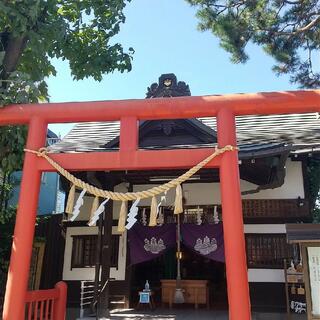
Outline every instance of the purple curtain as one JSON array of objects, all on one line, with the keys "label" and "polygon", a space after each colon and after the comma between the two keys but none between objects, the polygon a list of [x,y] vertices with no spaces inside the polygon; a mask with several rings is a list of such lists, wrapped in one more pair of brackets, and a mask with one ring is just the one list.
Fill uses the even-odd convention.
[{"label": "purple curtain", "polygon": [[181,224],[182,241],[185,245],[193,251],[209,259],[222,262],[225,262],[224,251],[223,234],[222,223],[218,224],[206,224],[202,225],[186,224]]},{"label": "purple curtain", "polygon": [[164,254],[166,250],[175,246],[176,244],[176,224],[164,224],[166,225],[152,227],[144,226],[138,223],[136,223],[128,232],[128,237],[129,243],[131,264],[135,264],[154,259]]}]

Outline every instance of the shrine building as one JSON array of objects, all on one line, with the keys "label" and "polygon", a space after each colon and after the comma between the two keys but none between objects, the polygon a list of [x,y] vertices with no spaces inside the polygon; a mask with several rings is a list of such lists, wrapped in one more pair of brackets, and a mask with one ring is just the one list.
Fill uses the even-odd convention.
[{"label": "shrine building", "polygon": [[[129,214],[124,232],[118,230],[121,203],[110,201],[105,204],[104,212],[92,226],[88,226],[94,197],[88,194],[83,195],[83,205],[70,222],[70,215],[64,215],[65,245],[62,280],[68,284],[68,307],[82,307],[84,314],[90,305],[83,299],[86,286],[92,286],[96,299],[102,287],[106,292],[108,301],[118,307],[136,306],[140,293],[148,280],[155,304],[176,308],[175,293],[177,281],[184,290],[184,303],[199,308],[228,309],[219,170],[215,168],[203,168],[182,184],[183,214],[174,215],[175,197],[174,189],[156,198],[157,209],[156,226],[150,226],[150,199],[141,199],[137,204],[137,215],[130,218],[130,207],[134,203],[129,201]],[[285,276],[284,270],[291,264],[298,265],[302,261],[298,244],[287,244],[285,224],[290,223],[305,223],[313,221],[312,212],[315,199],[310,190],[310,166],[320,160],[320,149],[319,112],[299,114],[263,115],[236,116],[237,140],[239,151],[239,164],[249,289],[252,309],[260,311],[282,311],[286,309]],[[217,126],[215,117],[185,119],[145,120],[139,122],[138,144],[139,150],[156,150],[199,149],[217,146]],[[177,169],[109,171],[83,171],[73,172],[76,177],[96,187],[117,192],[135,192],[149,189],[154,186],[161,185],[182,175],[187,170]],[[51,153],[69,153],[110,152],[119,150],[120,121],[79,123],[59,142],[49,147]],[[178,81],[174,74],[162,74],[157,83],[153,83],[147,90],[146,99],[150,99],[191,96],[191,89],[184,81]],[[65,191],[69,191],[69,181],[63,180]],[[77,190],[76,200],[82,190]]]}]

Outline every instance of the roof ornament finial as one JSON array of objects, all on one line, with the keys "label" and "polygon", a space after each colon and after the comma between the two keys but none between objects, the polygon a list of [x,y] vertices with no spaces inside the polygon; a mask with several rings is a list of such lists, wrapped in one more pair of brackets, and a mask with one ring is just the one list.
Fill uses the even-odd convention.
[{"label": "roof ornament finial", "polygon": [[191,93],[189,87],[185,82],[181,81],[177,82],[177,78],[174,73],[170,73],[168,74],[162,74],[159,78],[158,83],[154,83],[147,89],[146,98],[172,97],[187,96],[191,96]]}]

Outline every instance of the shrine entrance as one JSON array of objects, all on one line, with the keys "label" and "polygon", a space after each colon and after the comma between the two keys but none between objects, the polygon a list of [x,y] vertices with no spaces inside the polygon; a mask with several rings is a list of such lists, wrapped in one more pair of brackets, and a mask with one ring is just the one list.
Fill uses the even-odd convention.
[{"label": "shrine entrance", "polygon": [[[196,254],[182,244],[181,275],[182,279],[190,281],[195,280],[206,280],[208,287],[208,304],[200,304],[198,309],[224,310],[228,309],[226,276],[225,271],[225,263],[211,260]],[[154,300],[157,307],[165,308],[169,308],[169,303],[162,303],[162,295],[161,280],[175,280],[177,276],[176,259],[176,249],[170,249],[165,254],[158,258],[135,265],[131,267],[131,274],[132,278],[131,285],[131,300],[134,307],[137,303],[139,298],[137,293],[144,288],[146,280],[147,279],[154,294]],[[180,308],[194,308],[194,304],[190,303],[179,304],[173,304],[172,309]]]},{"label": "shrine entrance", "polygon": [[[27,295],[27,287],[41,175],[42,171],[56,171],[44,157],[44,153],[38,150],[44,147],[48,123],[102,121],[111,121],[120,120],[120,151],[62,154],[52,154],[51,158],[63,168],[72,171],[154,170],[169,168],[189,169],[213,153],[212,148],[185,150],[138,150],[138,121],[161,119],[184,119],[202,117],[217,117],[218,141],[219,148],[230,146],[230,150],[209,162],[205,167],[220,168],[221,201],[222,203],[224,242],[229,309],[229,320],[250,320],[251,316],[246,259],[238,164],[235,116],[240,115],[311,112],[320,110],[320,91],[306,91],[251,94],[241,94],[221,96],[187,97],[160,99],[46,104],[36,105],[18,105],[8,106],[0,110],[0,125],[29,124],[27,147],[28,151],[25,156],[18,210],[16,220],[3,314],[3,320],[15,320],[24,318],[25,303],[35,295]],[[56,291],[51,292],[53,299],[66,299],[59,295],[59,286]],[[63,304],[60,304],[56,314],[61,314],[59,320],[63,319]]]},{"label": "shrine entrance", "polygon": [[[130,286],[131,290],[130,299],[133,308],[138,303],[138,293],[145,289],[146,281],[150,287],[154,304],[158,307],[183,308],[227,309],[227,298],[223,231],[221,219],[221,212],[217,205],[196,205],[192,206],[184,205],[184,211],[179,217],[174,215],[170,207],[161,207],[158,219],[158,225],[154,227],[149,227],[144,218],[149,215],[148,208],[140,208],[136,224],[126,232],[128,239]],[[183,302],[176,300],[176,292],[180,285],[183,292]],[[208,185],[194,184],[194,188],[190,184],[184,189],[208,188]],[[185,203],[189,202],[185,198]]]},{"label": "shrine entrance", "polygon": [[[182,261],[182,278],[187,279],[204,280],[208,281],[208,305],[207,309],[218,310],[228,310],[227,288],[226,275],[225,263],[208,259],[202,256],[196,254],[188,248],[182,248],[182,252],[186,253]],[[206,306],[202,304],[201,308],[206,308]]]}]

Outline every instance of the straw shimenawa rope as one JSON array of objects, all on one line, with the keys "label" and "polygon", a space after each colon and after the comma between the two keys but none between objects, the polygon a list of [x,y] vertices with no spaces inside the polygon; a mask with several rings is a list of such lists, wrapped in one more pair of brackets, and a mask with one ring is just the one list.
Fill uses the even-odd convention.
[{"label": "straw shimenawa rope", "polygon": [[51,158],[48,155],[47,148],[40,148],[39,151],[27,149],[24,149],[25,152],[29,152],[37,155],[37,156],[45,158],[56,170],[74,185],[82,189],[86,189],[88,193],[97,196],[95,197],[109,198],[116,201],[133,201],[133,200],[150,198],[165,192],[177,186],[186,181],[193,175],[211,161],[215,157],[222,154],[227,151],[234,151],[238,148],[227,144],[224,148],[215,148],[215,152],[180,176],[162,185],[154,187],[144,191],[123,193],[119,192],[114,192],[100,189],[89,184],[77,178],[69,172],[63,168]]}]

